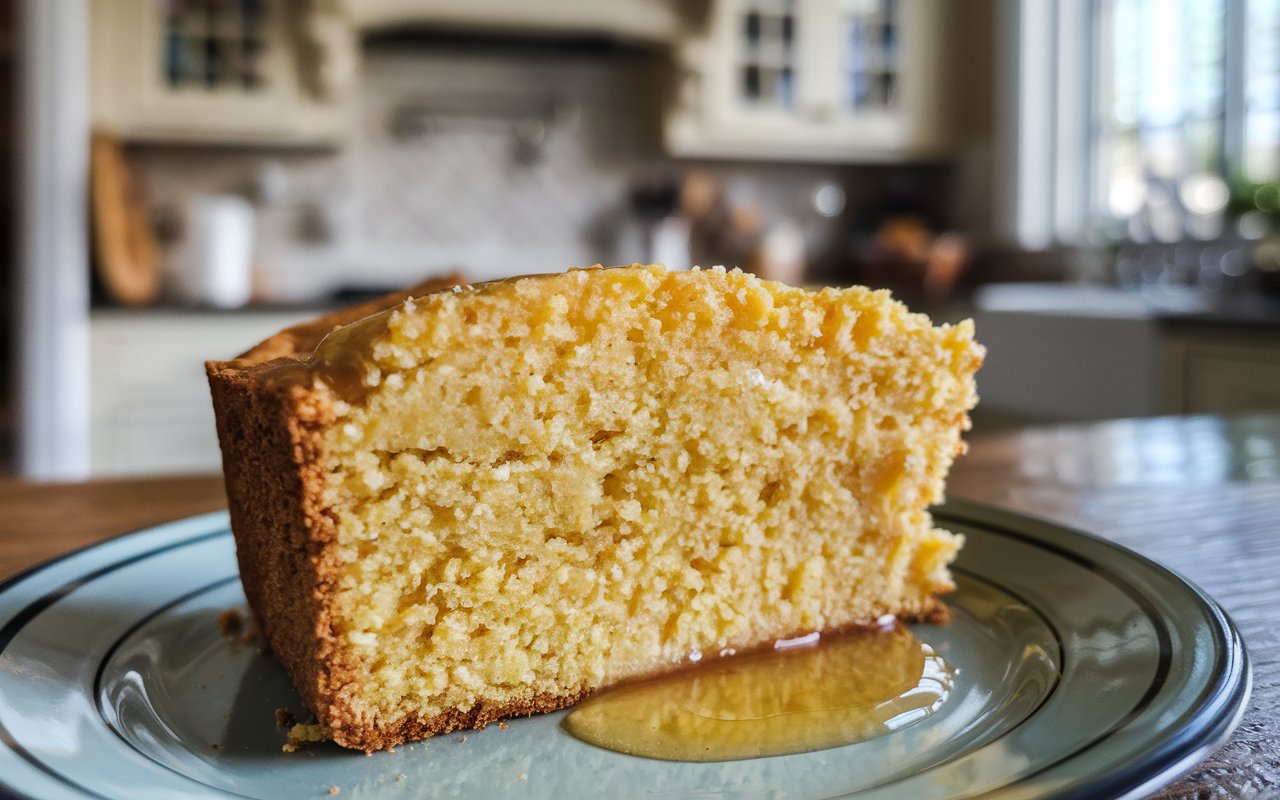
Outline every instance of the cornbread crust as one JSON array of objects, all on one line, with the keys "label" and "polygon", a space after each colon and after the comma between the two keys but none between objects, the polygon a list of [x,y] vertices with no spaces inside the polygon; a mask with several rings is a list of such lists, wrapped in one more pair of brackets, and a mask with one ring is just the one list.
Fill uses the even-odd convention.
[{"label": "cornbread crust", "polygon": [[[434,286],[419,287],[372,304],[282,332],[232,361],[207,363],[223,454],[228,496],[244,588],[258,623],[304,700],[339,745],[367,750],[388,748],[402,742],[462,728],[479,727],[506,717],[558,710],[590,694],[590,689],[559,693],[535,692],[499,702],[481,698],[468,707],[453,707],[426,718],[411,711],[395,719],[369,718],[356,701],[368,674],[339,640],[335,602],[344,564],[338,553],[338,514],[324,502],[333,468],[325,437],[340,418],[343,402],[325,383],[308,380],[304,363],[331,329],[456,282],[446,281]],[[947,607],[932,596],[909,608],[880,608],[906,619],[942,619]],[[981,360],[981,349],[975,346],[957,362],[970,381]],[[955,415],[952,426],[961,430],[967,423],[966,409],[945,411]]]},{"label": "cornbread crust", "polygon": [[308,708],[323,722],[336,744],[369,752],[457,730],[479,728],[502,719],[560,710],[582,700],[586,691],[557,696],[542,693],[513,704],[480,703],[466,711],[454,709],[426,720],[412,714],[392,725],[371,727],[355,717],[341,699],[360,673],[337,645],[331,606],[338,568],[331,545],[335,538],[333,517],[317,503],[328,480],[323,431],[335,421],[333,393],[325,387],[291,380],[261,380],[264,374],[286,368],[289,360],[302,361],[333,330],[394,307],[406,300],[466,283],[456,274],[426,282],[356,307],[336,311],[278,333],[232,360],[206,362],[224,467],[224,477],[242,584],[256,623]]},{"label": "cornbread crust", "polygon": [[[457,274],[426,282],[357,307],[336,311],[276,334],[233,360],[206,362],[224,467],[224,477],[242,584],[255,619],[268,644],[290,676],[306,705],[329,727],[336,743],[370,751],[454,729],[463,723],[449,720],[405,721],[401,730],[366,733],[354,720],[346,720],[336,699],[354,679],[355,668],[335,645],[330,605],[336,573],[333,518],[316,502],[328,481],[323,429],[334,421],[334,397],[327,388],[302,382],[259,380],[265,370],[309,355],[326,335],[335,329],[397,305],[407,299],[465,283]],[[509,714],[536,713],[540,708],[510,709]]]}]

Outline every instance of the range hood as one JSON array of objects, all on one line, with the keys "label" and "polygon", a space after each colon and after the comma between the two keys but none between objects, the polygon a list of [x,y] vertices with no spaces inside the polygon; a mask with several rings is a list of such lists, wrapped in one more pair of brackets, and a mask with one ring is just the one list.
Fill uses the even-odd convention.
[{"label": "range hood", "polygon": [[597,36],[640,43],[669,44],[675,41],[680,25],[680,16],[676,0],[503,0],[468,0],[462,3],[451,0],[344,0],[344,10],[347,17],[362,34],[409,28],[444,27],[486,32],[578,36]]}]

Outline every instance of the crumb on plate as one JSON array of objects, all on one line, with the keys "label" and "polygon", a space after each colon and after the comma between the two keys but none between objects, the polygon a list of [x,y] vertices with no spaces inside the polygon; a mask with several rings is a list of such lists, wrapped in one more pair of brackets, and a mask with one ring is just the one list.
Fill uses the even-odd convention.
[{"label": "crumb on plate", "polygon": [[236,608],[229,608],[219,613],[217,617],[218,626],[222,635],[227,638],[231,638],[241,634],[243,627],[244,617],[241,611]]}]

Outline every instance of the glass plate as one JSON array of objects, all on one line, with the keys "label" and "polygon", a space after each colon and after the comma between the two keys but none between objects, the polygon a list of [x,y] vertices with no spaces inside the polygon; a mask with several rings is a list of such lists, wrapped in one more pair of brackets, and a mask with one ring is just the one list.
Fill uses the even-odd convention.
[{"label": "glass plate", "polygon": [[275,708],[303,715],[303,706],[274,659],[221,636],[217,615],[228,608],[245,609],[225,513],[203,515],[122,537],[52,562],[0,585],[0,787],[20,796],[126,798],[327,796],[334,786],[346,797],[524,796],[561,798],[582,796],[943,798],[984,796],[1105,798],[1139,796],[1180,775],[1224,741],[1238,722],[1249,693],[1250,671],[1240,636],[1222,610],[1196,587],[1142,556],[1095,537],[1030,518],[964,503],[950,503],[935,510],[938,523],[968,538],[955,568],[958,590],[947,598],[954,617],[947,626],[913,625],[913,631],[955,667],[955,690],[935,716],[868,742],[804,754],[705,764],[656,761],[602,750],[573,739],[559,726],[565,712],[511,721],[508,728],[449,735],[368,756],[326,743],[284,754]]}]

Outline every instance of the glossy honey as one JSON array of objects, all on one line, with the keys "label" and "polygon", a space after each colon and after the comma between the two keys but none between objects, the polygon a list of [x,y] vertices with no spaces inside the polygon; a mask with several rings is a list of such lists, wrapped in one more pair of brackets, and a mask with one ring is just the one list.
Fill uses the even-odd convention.
[{"label": "glossy honey", "polygon": [[930,716],[942,705],[951,687],[953,674],[944,660],[903,626],[823,637],[799,646],[782,645],[766,652],[721,658],[659,678],[613,688],[579,705],[564,721],[565,729],[579,739],[601,747],[633,755],[677,761],[717,761],[799,753],[849,744],[884,734]]}]

